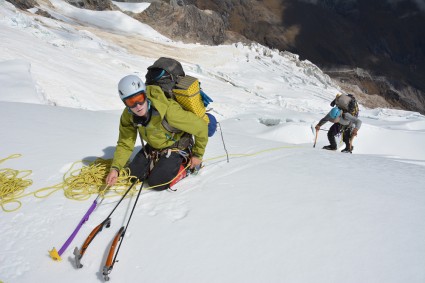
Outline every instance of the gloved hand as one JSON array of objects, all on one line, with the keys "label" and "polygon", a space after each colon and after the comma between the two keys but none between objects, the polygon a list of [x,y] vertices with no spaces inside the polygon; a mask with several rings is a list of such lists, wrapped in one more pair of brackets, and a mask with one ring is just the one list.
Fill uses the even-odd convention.
[{"label": "gloved hand", "polygon": [[356,128],[354,128],[352,132],[352,136],[355,137],[353,136],[357,136],[358,129]]},{"label": "gloved hand", "polygon": [[320,127],[318,123],[315,127],[316,131],[319,131],[320,129]]},{"label": "gloved hand", "polygon": [[206,93],[202,91],[202,90],[201,88],[200,93],[201,97],[205,107],[207,107],[207,106],[210,102],[214,102],[213,101]]}]

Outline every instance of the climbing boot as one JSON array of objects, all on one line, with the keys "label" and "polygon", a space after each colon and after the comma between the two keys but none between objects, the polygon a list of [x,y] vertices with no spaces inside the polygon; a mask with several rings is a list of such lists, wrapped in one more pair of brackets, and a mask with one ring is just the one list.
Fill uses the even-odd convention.
[{"label": "climbing boot", "polygon": [[354,148],[352,145],[351,150],[347,147],[340,152],[347,153],[352,153],[352,151]]},{"label": "climbing boot", "polygon": [[331,145],[326,145],[328,146],[324,146],[323,149],[330,150],[336,150],[337,148]]}]

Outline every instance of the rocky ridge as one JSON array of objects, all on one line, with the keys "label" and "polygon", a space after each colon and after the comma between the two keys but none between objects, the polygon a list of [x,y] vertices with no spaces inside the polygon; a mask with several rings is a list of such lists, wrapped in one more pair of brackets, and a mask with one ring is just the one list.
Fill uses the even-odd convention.
[{"label": "rocky ridge", "polygon": [[[135,18],[147,23],[164,35],[187,43],[220,44],[241,41],[245,42],[254,41],[266,46],[299,54],[301,59],[307,59],[317,65],[333,78],[344,91],[354,93],[365,106],[374,107],[385,104],[386,107],[410,110],[425,113],[425,36],[425,13],[420,12],[412,0],[401,0],[391,4],[384,0],[370,2],[366,0],[347,1],[329,0],[323,1],[279,0],[164,0],[153,1],[149,8]],[[361,76],[357,70],[364,70]]]},{"label": "rocky ridge", "polygon": [[[425,113],[425,35],[425,13],[421,13],[411,0],[399,0],[390,5],[384,0],[371,2],[364,0],[347,1],[329,0],[324,1],[278,0],[155,0],[142,2],[151,2],[150,7],[140,14],[128,14],[141,21],[148,24],[167,37],[185,42],[218,45],[223,43],[256,41],[266,46],[299,54],[301,59],[307,59],[320,67],[346,92],[354,93],[365,107],[383,106],[409,110]],[[110,0],[66,0],[71,4],[78,7],[95,10],[109,10],[117,9]],[[28,9],[36,0],[8,0],[22,9]]]},{"label": "rocky ridge", "polygon": [[[425,41],[425,11],[420,9],[417,2],[410,0],[391,1],[381,0],[372,1],[364,0],[341,1],[337,0],[310,1],[306,0],[195,0],[191,2],[201,9],[210,9],[218,12],[222,17],[228,29],[237,32],[250,39],[270,47],[299,54],[301,59],[308,59],[317,65],[332,77],[346,91],[355,90],[357,95],[365,98],[363,102],[366,106],[372,106],[375,95],[383,97],[390,106],[425,113]],[[368,72],[366,77],[358,76],[357,72],[346,72],[347,69],[355,70],[360,68]]]},{"label": "rocky ridge", "polygon": [[133,15],[134,18],[153,27],[162,34],[168,37],[185,42],[198,42],[210,45],[218,45],[224,42],[226,35],[226,31],[224,22],[216,12],[209,10],[201,10],[192,5],[185,5],[180,1],[172,1],[168,3],[160,1],[153,1],[149,7],[142,13]]}]

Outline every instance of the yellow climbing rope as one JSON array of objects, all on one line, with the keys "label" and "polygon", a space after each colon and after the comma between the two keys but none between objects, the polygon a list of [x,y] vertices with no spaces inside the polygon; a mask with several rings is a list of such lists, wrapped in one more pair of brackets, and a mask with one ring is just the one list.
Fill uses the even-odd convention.
[{"label": "yellow climbing rope", "polygon": [[[119,173],[118,181],[112,189],[106,190],[105,180],[110,168],[112,160],[107,160],[99,158],[86,166],[83,166],[78,169],[73,169],[80,163],[84,163],[85,161],[74,162],[68,171],[64,175],[63,182],[52,186],[40,189],[34,193],[35,197],[42,198],[48,197],[55,192],[62,189],[66,198],[81,201],[87,200],[93,194],[100,194],[103,198],[108,191],[108,197],[111,197],[124,194],[126,189],[130,184],[130,175],[128,169],[122,169]],[[131,196],[135,194],[137,190],[135,188],[127,194]]]},{"label": "yellow climbing rope", "polygon": [[[279,147],[271,148],[251,153],[232,154],[228,154],[229,157],[249,157],[259,155],[268,152],[276,151],[278,150],[292,148],[301,148],[304,146],[283,146]],[[228,155],[223,155],[215,157],[213,157],[202,161],[205,162],[223,158],[227,156]]]},{"label": "yellow climbing rope", "polygon": [[[69,199],[83,201],[89,199],[92,194],[100,194],[104,198],[109,198],[123,195],[131,184],[130,179],[135,176],[131,176],[128,168],[120,170],[117,182],[112,188],[105,189],[106,185],[104,182],[111,166],[112,160],[110,159],[107,160],[99,158],[92,163],[79,169],[73,169],[77,164],[84,161],[79,161],[74,163],[69,170],[65,173],[63,182],[56,185],[40,189],[35,192],[34,195],[39,198],[47,197],[59,190],[64,190],[64,195]],[[147,190],[166,185],[172,183],[175,179],[179,178],[182,173],[181,171],[176,177],[165,183],[145,188],[142,189]],[[127,197],[131,197],[139,191],[135,185],[132,189],[127,195]],[[189,169],[190,162],[186,165],[185,170]]]},{"label": "yellow climbing rope", "polygon": [[[0,205],[3,211],[8,212],[12,212],[17,210],[23,205],[17,199],[24,196],[25,189],[32,184],[32,179],[25,179],[33,172],[30,170],[23,170],[21,171],[8,168],[0,169]],[[0,160],[0,164],[9,159],[21,157],[21,154],[13,154],[6,158]],[[6,204],[8,206],[14,205],[15,207],[11,209],[6,208]]]},{"label": "yellow climbing rope", "polygon": [[[83,201],[89,199],[92,194],[100,194],[102,198],[111,197],[122,196],[131,184],[130,180],[132,176],[127,168],[120,170],[117,183],[112,187],[106,187],[105,180],[110,168],[112,161],[111,159],[105,159],[99,158],[89,164],[86,160],[74,162],[70,168],[63,176],[63,182],[28,193],[24,194],[25,189],[32,184],[32,180],[26,179],[32,172],[31,170],[25,170],[21,171],[10,169],[0,169],[0,204],[4,212],[12,212],[18,210],[22,204],[18,199],[22,198],[26,196],[33,195],[38,198],[45,198],[62,189],[66,198],[79,201]],[[267,152],[275,151],[286,148],[298,148],[301,146],[284,146],[273,148],[247,154],[229,154],[230,157],[242,157],[255,156]],[[165,183],[149,187],[143,188],[145,190],[152,189],[172,183],[175,179],[180,178],[180,172],[175,178]],[[138,192],[137,186],[133,186],[132,190],[127,194],[128,198],[134,195]],[[8,159],[20,157],[20,154],[14,154],[4,159],[0,159],[0,164]],[[227,157],[224,155],[203,160],[206,162]],[[6,210],[5,205],[9,205],[15,203],[15,208]],[[190,167],[190,161],[186,164],[185,171]],[[80,164],[80,168],[74,169]],[[88,165],[83,164],[88,163]]]}]

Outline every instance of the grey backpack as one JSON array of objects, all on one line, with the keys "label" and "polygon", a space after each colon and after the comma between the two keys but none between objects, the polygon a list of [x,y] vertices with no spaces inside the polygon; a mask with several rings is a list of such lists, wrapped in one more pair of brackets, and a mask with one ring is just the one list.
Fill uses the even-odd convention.
[{"label": "grey backpack", "polygon": [[332,107],[336,106],[340,109],[345,113],[349,113],[357,118],[359,114],[359,109],[357,101],[355,97],[351,94],[346,94],[348,95],[342,94],[338,94],[335,99],[330,103]]}]

